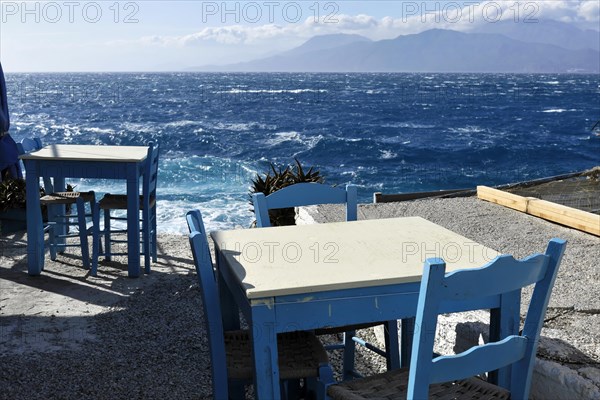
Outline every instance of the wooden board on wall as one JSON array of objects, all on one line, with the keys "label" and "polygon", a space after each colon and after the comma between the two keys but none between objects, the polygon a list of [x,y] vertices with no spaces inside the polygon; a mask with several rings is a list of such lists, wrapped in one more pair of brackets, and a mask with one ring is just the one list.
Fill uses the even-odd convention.
[{"label": "wooden board on wall", "polygon": [[599,236],[600,236],[600,215],[598,215],[562,205],[531,197],[525,197],[484,186],[477,186],[477,193],[478,198],[513,209],[554,222]]}]

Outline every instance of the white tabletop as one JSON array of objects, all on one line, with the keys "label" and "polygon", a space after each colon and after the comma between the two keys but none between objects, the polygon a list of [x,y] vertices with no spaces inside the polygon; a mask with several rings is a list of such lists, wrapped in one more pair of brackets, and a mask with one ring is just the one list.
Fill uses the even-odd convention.
[{"label": "white tabletop", "polygon": [[212,236],[220,250],[225,254],[226,260],[245,289],[248,299],[254,299],[295,294],[307,294],[323,291],[421,281],[424,261],[428,258],[439,257],[447,261],[447,272],[459,269],[480,267],[495,258],[499,253],[420,217],[384,219],[284,227],[249,229],[213,232]]},{"label": "white tabletop", "polygon": [[58,144],[47,146],[38,151],[33,152],[20,156],[21,159],[47,160],[82,161],[117,162],[139,162],[144,161],[147,156],[148,147],[144,146],[112,146],[90,145],[71,145]]}]

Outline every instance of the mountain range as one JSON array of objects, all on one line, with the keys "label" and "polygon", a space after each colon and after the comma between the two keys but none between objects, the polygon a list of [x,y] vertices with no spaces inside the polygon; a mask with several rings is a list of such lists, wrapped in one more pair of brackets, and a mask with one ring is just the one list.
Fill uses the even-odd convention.
[{"label": "mountain range", "polygon": [[191,69],[197,71],[266,72],[469,72],[490,73],[494,72],[533,73],[600,73],[600,32],[592,30],[581,30],[569,24],[557,21],[541,21],[536,24],[518,24],[509,22],[490,24],[468,33],[450,30],[434,29],[417,34],[401,35],[394,39],[374,41],[359,35],[339,34],[316,36],[296,48],[268,57],[247,62],[220,66],[207,66]]}]

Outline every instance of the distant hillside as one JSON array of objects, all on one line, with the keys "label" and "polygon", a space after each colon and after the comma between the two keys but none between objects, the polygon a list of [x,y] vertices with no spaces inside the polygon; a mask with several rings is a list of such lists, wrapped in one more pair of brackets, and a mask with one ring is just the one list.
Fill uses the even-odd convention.
[{"label": "distant hillside", "polygon": [[315,37],[295,49],[270,57],[249,62],[219,67],[207,67],[194,70],[264,72],[503,72],[526,73],[555,73],[572,72],[593,73],[600,72],[600,51],[588,49],[568,49],[552,44],[526,42],[498,34],[478,33],[464,33],[448,30],[433,29],[419,34],[402,36],[389,40],[374,41],[355,35],[331,35]]},{"label": "distant hillside", "polygon": [[532,23],[516,23],[513,21],[503,21],[496,23],[487,23],[478,28],[475,32],[480,33],[492,33],[501,34],[513,39],[528,42],[533,42],[557,45],[566,49],[577,50],[592,49],[600,52],[600,32],[596,30],[582,30],[570,24],[553,20],[539,20],[538,22]]},{"label": "distant hillside", "polygon": [[330,35],[322,35],[316,36],[310,39],[303,44],[293,49],[282,54],[283,55],[291,56],[303,54],[314,51],[326,50],[354,43],[371,43],[371,40],[363,36],[352,34],[332,34]]}]

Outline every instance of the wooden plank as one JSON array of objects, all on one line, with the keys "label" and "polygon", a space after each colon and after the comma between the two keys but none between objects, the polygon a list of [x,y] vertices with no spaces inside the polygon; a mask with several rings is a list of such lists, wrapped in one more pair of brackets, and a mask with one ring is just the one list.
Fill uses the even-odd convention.
[{"label": "wooden plank", "polygon": [[543,200],[536,199],[529,201],[528,206],[527,213],[539,217],[587,232],[595,235],[600,236],[600,216],[573,208],[550,202]]},{"label": "wooden plank", "polygon": [[513,209],[523,212],[527,212],[527,209],[529,198],[527,198],[503,191],[485,186],[477,186],[477,194],[478,198]]},{"label": "wooden plank", "polygon": [[576,229],[596,235],[600,237],[600,215],[597,215],[570,207],[531,197],[524,197],[502,191],[484,186],[477,186],[477,192],[478,198],[532,215]]}]

